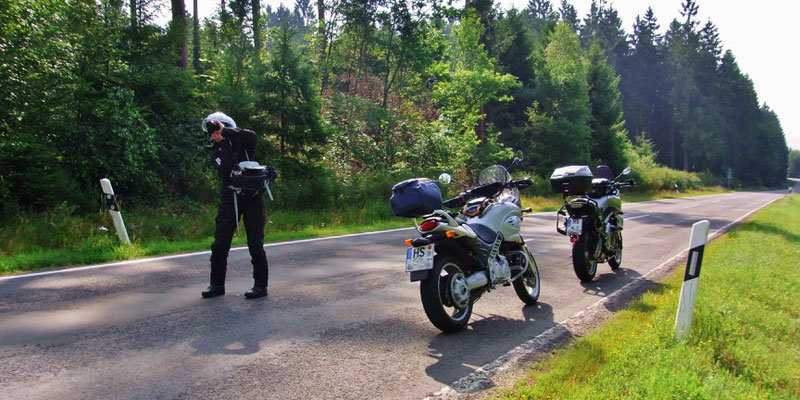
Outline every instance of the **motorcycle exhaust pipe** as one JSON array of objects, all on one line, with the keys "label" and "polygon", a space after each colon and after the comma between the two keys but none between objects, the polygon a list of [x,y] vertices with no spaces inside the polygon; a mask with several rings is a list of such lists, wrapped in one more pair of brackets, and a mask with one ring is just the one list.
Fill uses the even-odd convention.
[{"label": "motorcycle exhaust pipe", "polygon": [[466,283],[467,287],[471,290],[488,285],[488,277],[485,271],[480,271],[470,275],[466,279]]}]

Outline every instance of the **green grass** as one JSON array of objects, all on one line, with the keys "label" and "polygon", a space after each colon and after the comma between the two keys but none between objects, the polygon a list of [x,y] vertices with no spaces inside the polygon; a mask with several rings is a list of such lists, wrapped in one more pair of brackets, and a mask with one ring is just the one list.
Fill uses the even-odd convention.
[{"label": "green grass", "polygon": [[615,316],[610,322],[547,359],[534,365],[526,378],[519,381],[514,388],[497,391],[495,397],[518,399],[800,399],[800,255],[800,195],[795,195],[778,201],[709,245],[706,250],[691,335],[687,341],[674,341],[674,323],[683,272],[682,268]]}]

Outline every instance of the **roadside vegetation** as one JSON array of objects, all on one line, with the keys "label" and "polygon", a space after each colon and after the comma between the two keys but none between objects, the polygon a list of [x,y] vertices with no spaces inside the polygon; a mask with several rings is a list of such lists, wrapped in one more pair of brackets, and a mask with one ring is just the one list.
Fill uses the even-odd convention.
[{"label": "roadside vegetation", "polygon": [[513,389],[500,390],[493,397],[508,399],[786,399],[800,397],[800,299],[797,295],[800,290],[800,223],[800,195],[795,194],[776,202],[710,244],[706,249],[691,335],[687,341],[674,341],[674,324],[683,272],[681,267],[672,276],[632,303],[596,332],[577,340],[551,357],[534,365],[526,378],[519,380]]},{"label": "roadside vegetation", "polygon": [[[98,211],[87,214],[77,213],[67,204],[48,212],[22,214],[11,220],[0,222],[0,275],[5,274],[131,259],[151,256],[209,250],[213,238],[216,210],[215,206],[192,203],[177,203],[164,208],[136,209],[129,211],[122,207],[122,213],[132,244],[122,246],[117,237],[113,223],[107,211]],[[361,200],[350,198],[346,203],[305,211],[275,208],[268,199],[265,243],[380,230],[411,227],[409,219],[392,216],[388,201],[392,179],[388,179],[384,184],[375,186],[374,191],[365,190]],[[532,207],[535,212],[555,211],[563,205],[562,197],[551,193],[547,179],[535,177],[536,185],[522,192],[522,207]],[[684,191],[664,190],[651,192],[627,191],[622,194],[623,201],[630,202],[723,193],[728,191],[720,187],[703,187]],[[233,247],[246,245],[245,230],[243,225],[233,240]],[[445,197],[457,195],[459,187],[451,184],[444,192]],[[275,196],[282,196],[282,192],[274,190]]]}]

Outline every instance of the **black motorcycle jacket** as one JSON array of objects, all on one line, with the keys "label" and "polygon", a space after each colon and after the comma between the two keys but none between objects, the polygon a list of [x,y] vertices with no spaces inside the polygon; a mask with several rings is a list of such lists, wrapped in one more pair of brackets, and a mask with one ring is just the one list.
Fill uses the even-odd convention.
[{"label": "black motorcycle jacket", "polygon": [[254,154],[257,137],[255,132],[246,129],[223,127],[221,134],[224,139],[214,145],[212,153],[212,165],[217,169],[222,181],[224,188],[228,187],[230,183],[232,167],[242,161],[255,160]]}]

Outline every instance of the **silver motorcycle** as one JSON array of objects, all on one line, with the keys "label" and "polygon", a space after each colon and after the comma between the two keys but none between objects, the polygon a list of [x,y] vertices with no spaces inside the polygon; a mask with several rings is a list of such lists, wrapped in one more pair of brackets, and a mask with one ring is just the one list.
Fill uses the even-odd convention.
[{"label": "silver motorcycle", "polygon": [[[419,281],[421,299],[426,315],[437,328],[448,333],[461,331],[469,321],[474,303],[484,294],[501,286],[512,286],[521,300],[528,305],[536,303],[540,293],[540,278],[537,265],[520,232],[524,212],[531,212],[530,208],[523,210],[520,205],[519,190],[531,186],[531,178],[512,179],[507,169],[499,165],[493,165],[480,172],[477,186],[465,190],[458,197],[442,202],[444,208],[460,209],[456,212],[438,208],[421,217],[423,223],[413,220],[420,237],[407,240],[406,269],[412,282]],[[440,183],[447,184],[451,182],[451,175],[444,173],[439,178]],[[516,165],[521,159],[516,157],[509,168]]]}]

